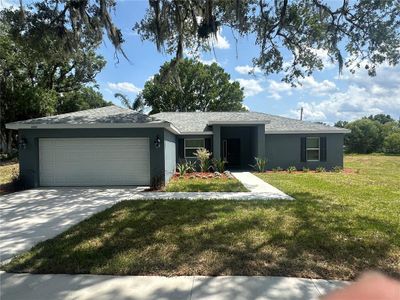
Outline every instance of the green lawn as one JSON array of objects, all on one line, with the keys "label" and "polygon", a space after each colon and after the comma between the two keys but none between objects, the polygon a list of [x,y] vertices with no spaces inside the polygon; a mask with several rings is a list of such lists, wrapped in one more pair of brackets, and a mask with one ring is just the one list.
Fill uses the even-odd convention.
[{"label": "green lawn", "polygon": [[310,173],[304,174],[268,173],[260,176],[295,197],[296,201],[164,201],[125,201],[82,222],[55,238],[41,243],[28,252],[15,259],[4,268],[8,271],[44,273],[82,273],[103,274],[170,275],[272,275],[335,279],[352,279],[365,269],[377,269],[400,278],[400,157],[374,156],[347,156],[346,166],[360,171],[351,174],[337,173]]},{"label": "green lawn", "polygon": [[183,178],[176,177],[172,178],[166,187],[166,192],[247,192],[248,190],[235,178],[231,179],[223,177],[221,178],[209,178],[205,179],[201,178],[191,178],[187,177],[181,177]]}]

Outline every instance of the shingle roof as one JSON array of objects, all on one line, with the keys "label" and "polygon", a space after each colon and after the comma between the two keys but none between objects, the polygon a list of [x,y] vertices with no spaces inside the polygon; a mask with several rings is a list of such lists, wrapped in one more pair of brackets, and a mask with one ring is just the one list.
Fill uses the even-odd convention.
[{"label": "shingle roof", "polygon": [[170,123],[182,134],[207,132],[211,130],[210,124],[214,122],[222,122],[226,123],[245,122],[265,123],[265,129],[266,133],[291,133],[306,132],[343,133],[348,132],[348,130],[311,122],[302,121],[258,112],[166,112],[155,114],[150,116],[128,109],[112,105],[100,108],[86,110],[70,113],[10,123],[7,124],[7,128],[14,129],[27,128],[31,128],[35,127],[40,128],[49,127],[60,128],[60,126],[79,126],[85,129],[85,126],[92,127],[97,125],[119,127],[117,126],[128,125],[160,127],[171,127]]},{"label": "shingle roof", "polygon": [[244,121],[248,122],[253,121],[257,123],[261,121],[266,123],[265,128],[266,133],[270,132],[271,133],[308,132],[345,133],[347,130],[322,124],[297,120],[263,113],[255,112],[165,112],[156,114],[152,116],[172,123],[181,133],[189,133],[209,131],[210,127],[207,125],[213,122],[239,122]]},{"label": "shingle roof", "polygon": [[112,105],[95,109],[91,109],[75,112],[46,117],[32,119],[11,123],[8,124],[28,124],[26,125],[47,124],[49,125],[54,124],[82,125],[91,124],[123,123],[139,123],[160,122],[160,121],[151,116],[136,112],[132,110]]}]

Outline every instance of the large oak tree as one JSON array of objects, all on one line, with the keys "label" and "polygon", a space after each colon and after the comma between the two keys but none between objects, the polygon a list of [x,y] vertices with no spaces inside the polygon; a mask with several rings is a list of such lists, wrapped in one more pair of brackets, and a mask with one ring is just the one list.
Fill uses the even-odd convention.
[{"label": "large oak tree", "polygon": [[[284,71],[286,81],[296,82],[298,78],[311,74],[314,70],[323,69],[323,61],[313,49],[325,50],[332,59],[337,62],[340,70],[347,66],[352,72],[361,67],[368,69],[369,75],[375,75],[377,65],[385,62],[392,65],[400,63],[400,19],[399,15],[400,4],[399,0],[349,0],[335,1],[313,0],[242,0],[238,1],[214,0],[149,0],[149,6],[144,18],[133,27],[143,39],[154,42],[158,50],[176,54],[178,64],[186,48],[209,48],[209,38],[217,36],[217,32],[224,26],[231,28],[235,37],[250,36],[255,37],[255,46],[259,48],[259,53],[253,60],[254,65],[260,68],[267,74]],[[49,0],[40,2],[55,14],[51,24],[59,29],[59,36],[68,41],[72,47],[77,46],[76,37],[85,34],[101,38],[104,29],[117,51],[122,52],[123,37],[120,30],[113,23],[110,12],[115,8],[116,0]],[[69,28],[73,28],[73,35],[67,34]],[[284,52],[289,52],[290,57],[285,57]],[[285,58],[290,63],[284,64]],[[175,65],[171,64],[172,71]]]},{"label": "large oak tree", "polygon": [[171,64],[173,64],[174,60],[167,62],[161,67],[159,72],[153,78],[146,82],[143,90],[138,96],[133,107],[136,108],[147,106],[151,108],[151,113],[155,113],[167,111],[239,111],[244,110],[242,102],[244,97],[243,90],[238,82],[230,80],[230,75],[225,72],[226,71],[215,63],[209,65],[190,59],[184,59],[177,67],[176,75],[166,77]]}]

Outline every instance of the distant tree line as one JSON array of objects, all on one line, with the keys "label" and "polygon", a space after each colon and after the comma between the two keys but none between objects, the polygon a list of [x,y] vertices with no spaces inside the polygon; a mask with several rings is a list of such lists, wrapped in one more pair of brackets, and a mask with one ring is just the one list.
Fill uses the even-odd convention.
[{"label": "distant tree line", "polygon": [[390,115],[380,114],[372,115],[350,122],[344,121],[339,121],[335,123],[336,127],[346,128],[351,130],[351,133],[345,135],[345,139],[344,142],[347,152],[354,153],[365,153],[382,152],[390,154],[400,154],[400,120],[395,120]]}]

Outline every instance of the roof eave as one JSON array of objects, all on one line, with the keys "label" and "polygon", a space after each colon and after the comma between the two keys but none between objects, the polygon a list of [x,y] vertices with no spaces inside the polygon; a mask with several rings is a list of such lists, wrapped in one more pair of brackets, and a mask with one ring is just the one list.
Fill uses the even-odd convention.
[{"label": "roof eave", "polygon": [[272,130],[273,131],[267,130],[266,129],[265,134],[336,134],[341,134],[350,133],[351,131],[352,130],[344,129],[342,130],[340,129],[336,130],[284,130],[286,131]]},{"label": "roof eave", "polygon": [[20,123],[16,122],[14,123],[10,123],[6,124],[6,128],[14,130],[27,129],[94,129],[117,128],[164,128],[176,134],[180,134],[179,130],[171,124],[167,122],[138,123],[102,123],[80,124],[32,124]]},{"label": "roof eave", "polygon": [[208,121],[207,125],[261,125],[268,124],[271,122],[269,121],[254,121],[248,120],[250,121]]}]

